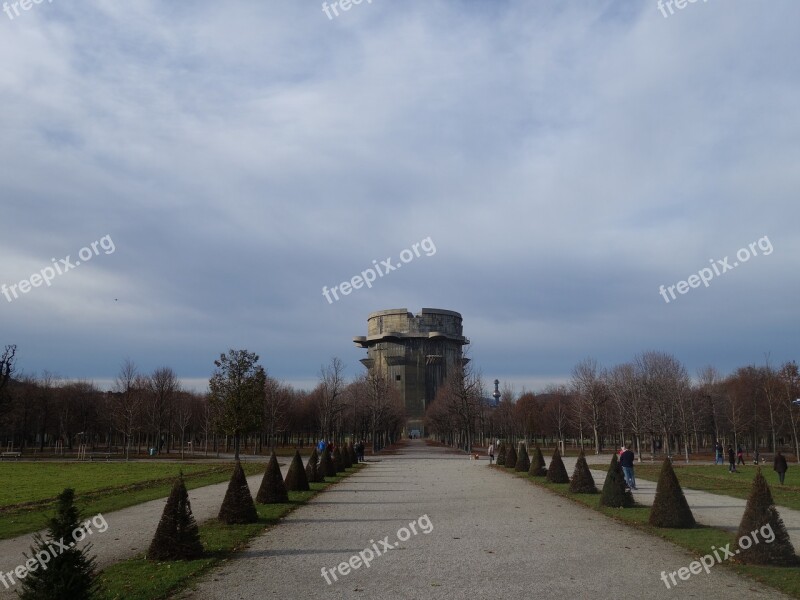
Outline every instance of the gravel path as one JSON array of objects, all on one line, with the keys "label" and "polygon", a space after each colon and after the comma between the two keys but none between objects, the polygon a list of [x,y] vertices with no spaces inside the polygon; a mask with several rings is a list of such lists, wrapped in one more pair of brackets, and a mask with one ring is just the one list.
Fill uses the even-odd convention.
[{"label": "gravel path", "polygon": [[[388,456],[337,485],[288,516],[281,524],[254,540],[244,552],[204,577],[193,590],[182,593],[180,598],[196,600],[357,598],[430,599],[562,598],[621,599],[645,597],[649,600],[694,597],[705,599],[782,598],[780,594],[719,567],[693,576],[668,590],[660,578],[661,571],[674,571],[691,563],[694,557],[665,541],[643,534],[519,479],[488,468],[486,460],[476,461],[415,440],[398,455]],[[367,548],[374,554],[369,568],[357,560],[335,572],[337,580],[328,572],[328,584],[320,569],[333,569],[362,552],[368,560]],[[375,555],[373,544],[385,554]]]}]

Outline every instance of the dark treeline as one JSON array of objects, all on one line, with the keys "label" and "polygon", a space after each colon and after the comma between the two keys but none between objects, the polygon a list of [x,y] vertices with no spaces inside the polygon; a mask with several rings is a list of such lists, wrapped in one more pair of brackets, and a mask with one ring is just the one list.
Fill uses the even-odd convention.
[{"label": "dark treeline", "polygon": [[[226,417],[242,409],[224,387],[217,393],[197,393],[183,389],[174,370],[163,366],[150,373],[141,373],[132,361],[124,361],[111,391],[102,391],[89,381],[63,381],[48,373],[29,375],[15,373],[15,348],[9,345],[0,359],[0,440],[3,451],[20,451],[24,453],[76,453],[80,450],[88,452],[117,453],[132,456],[154,453],[183,456],[189,451],[201,455],[234,451],[237,436]],[[274,446],[311,446],[321,437],[340,443],[362,439],[379,449],[395,441],[402,429],[405,417],[396,397],[382,379],[365,375],[351,382],[344,381],[342,362],[335,358],[320,371],[319,384],[311,391],[298,390],[264,374],[248,398],[248,417],[242,422],[238,437],[242,453],[264,453]]]},{"label": "dark treeline", "polygon": [[546,445],[558,444],[585,447],[595,452],[612,451],[623,443],[630,444],[637,454],[667,454],[688,458],[694,454],[711,452],[716,442],[742,449],[751,457],[756,449],[763,453],[782,452],[800,456],[800,407],[793,402],[800,397],[800,377],[797,364],[792,361],[776,367],[770,365],[742,367],[724,378],[712,366],[702,369],[693,381],[684,366],[671,355],[659,352],[644,352],[630,362],[603,370],[594,359],[586,359],[574,367],[569,385],[551,386],[542,393],[523,392],[518,398],[508,385],[502,391],[501,401],[496,408],[487,402],[474,374],[468,372],[460,377],[461,385],[444,387],[427,413],[428,430],[445,443],[469,449],[473,439],[485,444],[494,439],[537,442]]}]

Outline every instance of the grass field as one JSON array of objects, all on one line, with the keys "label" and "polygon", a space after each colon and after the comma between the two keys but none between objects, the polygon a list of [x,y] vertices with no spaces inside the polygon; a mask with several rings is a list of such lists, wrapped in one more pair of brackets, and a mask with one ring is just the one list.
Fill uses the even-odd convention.
[{"label": "grass field", "polygon": [[[87,463],[16,462],[0,464],[0,479],[9,483],[0,488],[0,539],[6,539],[42,529],[53,508],[55,496],[69,486],[76,490],[76,503],[83,513],[88,515],[110,512],[151,500],[166,497],[179,470],[183,470],[187,487],[191,489],[227,481],[232,471],[232,463],[179,463],[175,462]],[[245,462],[243,466],[248,476],[265,470],[265,463]]]},{"label": "grass field", "polygon": [[[756,469],[753,465],[737,466],[739,473],[728,473],[728,465],[683,465],[676,461],[673,466],[682,487],[745,499],[749,496]],[[777,474],[770,466],[762,467],[762,473],[770,486],[775,504],[800,511],[800,485],[780,485]],[[654,464],[638,465],[634,466],[636,478],[657,481],[662,466]],[[800,468],[791,469],[791,465],[786,478],[788,483],[800,479]]]},{"label": "grass field", "polygon": [[169,597],[177,591],[188,586],[206,571],[230,557],[251,539],[262,533],[291,511],[304,504],[316,494],[362,468],[363,464],[348,469],[346,473],[329,479],[324,483],[312,483],[310,492],[289,492],[289,503],[270,505],[256,504],[260,520],[255,524],[227,526],[214,519],[200,525],[201,538],[208,552],[208,556],[198,560],[166,562],[151,562],[140,556],[115,564],[102,572],[99,579],[101,588],[100,600],[157,600]]},{"label": "grass field", "polygon": [[[568,491],[569,484],[552,484],[543,479],[496,466],[492,468],[526,479],[532,484],[545,488],[561,496],[606,515],[618,521],[667,540],[690,551],[696,559],[709,553],[713,545],[719,548],[731,543],[732,547],[736,546],[735,534],[703,525],[690,529],[666,529],[650,526],[648,522],[650,507],[639,506],[627,509],[615,509],[599,506],[600,495],[575,494]],[[800,598],[800,569],[775,567],[743,565],[727,561],[715,565],[715,568],[729,568],[741,574],[752,578],[796,598]],[[691,560],[687,560],[686,564],[676,565],[665,565],[664,570],[673,570],[688,565]],[[661,573],[651,573],[652,579],[658,580]],[[637,476],[644,477],[637,466]],[[602,486],[602,481],[596,481],[597,485]]]}]

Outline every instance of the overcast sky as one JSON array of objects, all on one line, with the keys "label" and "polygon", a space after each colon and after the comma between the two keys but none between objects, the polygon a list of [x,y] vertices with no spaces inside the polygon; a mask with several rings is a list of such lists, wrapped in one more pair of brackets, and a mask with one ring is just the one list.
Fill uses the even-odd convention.
[{"label": "overcast sky", "polygon": [[[797,359],[800,246],[800,81],[797,0],[708,0],[661,12],[656,1],[365,0],[329,18],[318,1],[46,1],[0,15],[0,254],[0,285],[0,344],[17,344],[20,370],[109,382],[127,356],[144,372],[170,365],[188,385],[204,388],[217,356],[231,347],[255,351],[271,375],[296,385],[313,386],[321,365],[338,355],[352,377],[363,369],[351,337],[365,334],[368,313],[383,309],[432,307],[460,311],[474,363],[486,377],[538,390],[549,382],[565,381],[576,363],[588,355],[610,367],[648,349],[673,353],[692,373],[708,363],[727,373],[739,366]],[[321,293],[388,259],[403,266],[330,303]],[[706,286],[667,289],[702,269],[718,269]],[[429,238],[427,249],[403,264],[400,253]],[[47,286],[32,276],[54,265],[62,270]],[[733,267],[743,246],[749,259]]]}]

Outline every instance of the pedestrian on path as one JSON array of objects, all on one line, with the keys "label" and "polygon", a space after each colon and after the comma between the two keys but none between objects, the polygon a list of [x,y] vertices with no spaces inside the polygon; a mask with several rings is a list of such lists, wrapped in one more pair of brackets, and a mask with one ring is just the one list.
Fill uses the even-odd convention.
[{"label": "pedestrian on path", "polygon": [[736,456],[734,451],[732,445],[729,445],[727,453],[728,453],[729,467],[729,472],[737,472],[736,467]]},{"label": "pedestrian on path", "polygon": [[783,485],[786,472],[788,469],[787,461],[780,451],[778,451],[775,456],[774,460],[773,469],[778,473],[780,484]]},{"label": "pedestrian on path", "polygon": [[743,465],[745,464],[743,458],[743,450],[741,444],[739,444],[737,450],[737,465],[739,464]]},{"label": "pedestrian on path", "polygon": [[489,457],[490,463],[488,464],[492,465],[494,459],[494,455],[495,447],[493,443],[491,443],[488,448],[487,452]]},{"label": "pedestrian on path", "polygon": [[622,452],[620,456],[620,461],[626,482],[629,488],[633,490],[637,490],[634,473],[634,452],[623,445],[622,448]]},{"label": "pedestrian on path", "polygon": [[723,447],[720,441],[718,440],[715,445],[715,464],[724,465],[723,452]]}]

